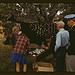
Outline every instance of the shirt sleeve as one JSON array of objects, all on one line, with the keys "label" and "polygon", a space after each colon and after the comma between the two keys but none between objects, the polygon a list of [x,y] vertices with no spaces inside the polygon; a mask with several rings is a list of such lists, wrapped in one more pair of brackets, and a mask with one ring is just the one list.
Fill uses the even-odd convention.
[{"label": "shirt sleeve", "polygon": [[61,35],[58,33],[57,32],[56,39],[56,43],[54,51],[56,52],[56,51],[61,45]]}]

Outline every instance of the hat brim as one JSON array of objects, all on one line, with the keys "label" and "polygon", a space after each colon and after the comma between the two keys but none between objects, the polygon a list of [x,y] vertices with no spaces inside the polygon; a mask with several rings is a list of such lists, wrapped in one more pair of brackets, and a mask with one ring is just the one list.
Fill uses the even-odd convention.
[{"label": "hat brim", "polygon": [[75,14],[71,14],[67,15],[63,18],[69,19],[70,18],[74,18],[75,16]]}]

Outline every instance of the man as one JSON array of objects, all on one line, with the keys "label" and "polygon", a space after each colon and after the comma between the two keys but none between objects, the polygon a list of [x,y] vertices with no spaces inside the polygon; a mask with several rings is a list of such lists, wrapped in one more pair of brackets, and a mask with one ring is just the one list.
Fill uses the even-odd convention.
[{"label": "man", "polygon": [[75,17],[74,19],[75,15],[71,14],[67,16],[69,17],[67,18],[66,16],[67,24],[71,29],[69,32],[70,36],[70,45],[68,49],[68,54],[66,56],[66,70],[69,72],[75,72],[75,64],[74,66],[75,62]]},{"label": "man", "polygon": [[56,42],[54,52],[55,50],[56,63],[56,71],[59,72],[64,71],[65,62],[66,48],[68,47],[69,43],[69,32],[66,30],[64,28],[65,23],[62,21],[57,21],[59,22],[56,22],[58,32],[59,31],[56,36]]}]

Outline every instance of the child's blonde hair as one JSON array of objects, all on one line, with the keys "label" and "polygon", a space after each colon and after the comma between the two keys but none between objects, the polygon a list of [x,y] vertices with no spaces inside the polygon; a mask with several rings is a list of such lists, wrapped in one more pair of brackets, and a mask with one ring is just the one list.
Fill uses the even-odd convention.
[{"label": "child's blonde hair", "polygon": [[16,26],[15,25],[12,29],[12,33],[16,32],[14,31],[20,28]]}]

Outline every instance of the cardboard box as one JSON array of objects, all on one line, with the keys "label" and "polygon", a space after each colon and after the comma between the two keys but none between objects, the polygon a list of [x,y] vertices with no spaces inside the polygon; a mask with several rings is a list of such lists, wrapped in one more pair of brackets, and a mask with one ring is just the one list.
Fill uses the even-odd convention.
[{"label": "cardboard box", "polygon": [[[53,72],[53,67],[51,63],[40,62],[36,62],[35,65],[36,72]],[[33,68],[34,70],[34,65]]]}]

